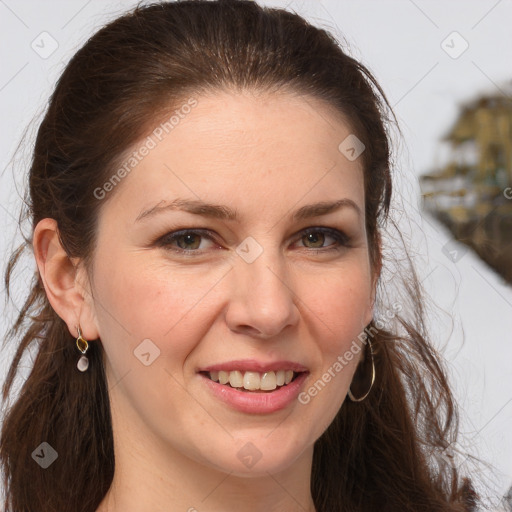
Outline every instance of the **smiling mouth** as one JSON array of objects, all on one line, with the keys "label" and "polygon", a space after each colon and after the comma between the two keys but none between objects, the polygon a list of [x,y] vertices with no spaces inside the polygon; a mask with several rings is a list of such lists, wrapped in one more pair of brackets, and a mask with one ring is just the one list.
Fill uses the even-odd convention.
[{"label": "smiling mouth", "polygon": [[220,385],[224,385],[240,391],[251,392],[265,392],[269,393],[286,386],[304,372],[297,372],[290,370],[283,370],[263,372],[245,371],[244,372],[236,370],[234,371],[203,371],[199,373]]}]

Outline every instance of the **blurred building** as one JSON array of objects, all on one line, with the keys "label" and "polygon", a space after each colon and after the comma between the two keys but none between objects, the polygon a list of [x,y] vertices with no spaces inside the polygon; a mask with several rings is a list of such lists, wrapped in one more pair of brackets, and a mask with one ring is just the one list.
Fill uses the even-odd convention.
[{"label": "blurred building", "polygon": [[420,177],[424,208],[450,229],[456,239],[468,245],[485,261],[502,275],[508,282],[512,282],[512,99],[512,95],[493,94],[481,96],[462,106],[458,117],[450,130],[441,140],[450,147],[450,156],[447,165]]}]

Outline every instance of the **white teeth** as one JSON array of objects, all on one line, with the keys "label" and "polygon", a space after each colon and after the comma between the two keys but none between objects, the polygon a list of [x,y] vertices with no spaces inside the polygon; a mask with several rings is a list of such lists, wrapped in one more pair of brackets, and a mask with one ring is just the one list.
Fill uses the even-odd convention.
[{"label": "white teeth", "polygon": [[231,371],[229,377],[229,383],[231,387],[243,387],[243,377],[241,372],[239,371]]},{"label": "white teeth", "polygon": [[255,391],[257,390],[270,391],[274,390],[278,387],[289,384],[293,380],[294,372],[291,370],[278,370],[277,372],[271,371],[262,373],[250,371],[245,372],[241,372],[237,370],[228,372],[222,371],[213,371],[209,372],[210,379],[221,384],[228,384],[234,388],[242,388],[249,391]]},{"label": "white teeth", "polygon": [[271,371],[263,374],[261,378],[260,385],[260,389],[263,390],[272,390],[276,389],[277,385],[276,380],[276,376],[275,372]]},{"label": "white teeth", "polygon": [[260,377],[259,373],[247,371],[244,375],[243,378],[243,385],[244,389],[249,390],[255,390],[260,389]]}]

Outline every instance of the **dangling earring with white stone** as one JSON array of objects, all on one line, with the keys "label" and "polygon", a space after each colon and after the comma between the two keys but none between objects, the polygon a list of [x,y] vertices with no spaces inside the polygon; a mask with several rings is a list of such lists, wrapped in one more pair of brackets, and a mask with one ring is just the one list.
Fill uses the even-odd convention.
[{"label": "dangling earring with white stone", "polygon": [[79,326],[76,327],[78,332],[78,336],[76,340],[76,344],[79,351],[83,354],[77,363],[77,367],[81,372],[85,372],[88,368],[89,364],[89,360],[85,355],[89,347],[88,342],[82,336],[81,331]]}]

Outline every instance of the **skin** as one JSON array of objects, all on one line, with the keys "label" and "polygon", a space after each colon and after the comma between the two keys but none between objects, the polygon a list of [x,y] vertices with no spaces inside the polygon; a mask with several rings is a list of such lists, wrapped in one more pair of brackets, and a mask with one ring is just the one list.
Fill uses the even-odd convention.
[{"label": "skin", "polygon": [[[94,258],[88,273],[79,261],[69,261],[59,243],[54,219],[43,219],[34,232],[35,255],[49,300],[76,339],[78,322],[86,339],[102,344],[112,410],[116,469],[113,483],[98,512],[230,511],[242,508],[246,511],[315,511],[310,492],[313,445],[329,425],[345,399],[362,350],[306,406],[296,400],[285,409],[265,415],[238,412],[213,397],[196,370],[207,365],[238,359],[291,360],[305,365],[310,373],[302,390],[307,390],[345,353],[372,318],[375,280],[370,266],[364,219],[364,190],[361,158],[350,162],[337,148],[352,131],[340,116],[319,100],[290,93],[218,92],[198,97],[198,105],[107,195],[100,214]],[[177,197],[227,205],[240,213],[240,222],[203,217],[171,209],[135,223],[141,211]],[[352,199],[362,213],[348,206],[323,216],[297,221],[290,216],[303,205],[343,198]],[[210,230],[216,239],[199,236],[171,241],[166,248],[152,242],[161,236],[183,228]],[[235,250],[250,235],[264,250],[252,264],[241,258]],[[161,353],[149,366],[143,365],[133,352],[148,337]],[[340,230],[350,236],[349,246],[338,245],[335,239],[316,230],[316,241],[301,231],[321,226]],[[261,458],[249,469],[236,455],[249,441],[261,452]],[[202,252],[198,257],[188,257],[178,254],[178,250]]]}]

